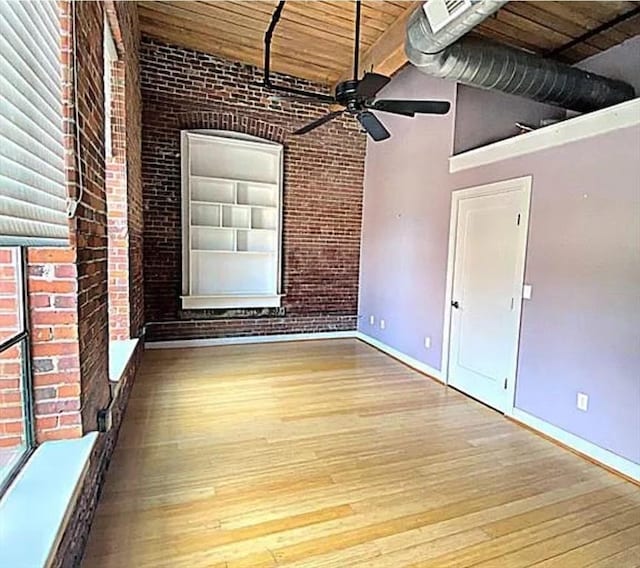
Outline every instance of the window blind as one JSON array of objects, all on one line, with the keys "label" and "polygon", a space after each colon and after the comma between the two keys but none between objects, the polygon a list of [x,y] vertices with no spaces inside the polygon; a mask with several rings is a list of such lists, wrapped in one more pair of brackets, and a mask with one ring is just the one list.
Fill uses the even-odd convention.
[{"label": "window blind", "polygon": [[57,2],[49,0],[38,2],[14,2],[0,1],[0,244],[39,245],[65,244],[68,240],[67,195],[65,180],[60,49],[60,22]]}]

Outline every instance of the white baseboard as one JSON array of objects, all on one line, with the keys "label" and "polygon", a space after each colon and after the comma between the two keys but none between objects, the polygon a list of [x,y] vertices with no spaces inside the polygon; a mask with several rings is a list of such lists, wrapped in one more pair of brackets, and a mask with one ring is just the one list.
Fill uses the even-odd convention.
[{"label": "white baseboard", "polygon": [[580,453],[614,470],[619,472],[632,479],[640,482],[640,465],[609,451],[551,424],[520,409],[514,408],[508,415],[515,420],[545,435],[550,437]]},{"label": "white baseboard", "polygon": [[376,339],[361,332],[355,332],[355,337],[404,363],[410,367],[439,381],[445,383],[441,371],[438,370],[418,360],[403,353]]},{"label": "white baseboard", "polygon": [[227,345],[235,345],[280,342],[313,340],[355,338],[357,333],[354,329],[347,331],[320,332],[308,333],[284,334],[271,335],[215,338],[192,339],[148,342],[145,343],[145,349],[188,348]]}]

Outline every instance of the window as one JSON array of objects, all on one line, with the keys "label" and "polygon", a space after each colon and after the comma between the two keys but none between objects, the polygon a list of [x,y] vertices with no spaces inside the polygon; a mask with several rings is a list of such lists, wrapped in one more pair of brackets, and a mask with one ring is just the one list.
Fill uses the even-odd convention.
[{"label": "window", "polygon": [[278,307],[280,303],[281,196],[282,190],[282,145],[254,137],[226,132],[201,130],[182,132],[183,265],[183,288],[182,305],[184,309]]},{"label": "window", "polygon": [[0,248],[0,495],[29,454],[34,445],[32,412],[29,337],[26,300],[25,269],[23,258],[23,248]]},{"label": "window", "polygon": [[[130,338],[129,257],[126,145],[125,109],[125,68],[123,59],[119,58],[114,36],[120,35],[113,32],[108,15],[113,8],[105,5],[104,32],[103,40],[104,120],[105,168],[106,172],[105,187],[107,211],[108,261],[109,353],[109,377],[111,381],[118,381],[123,373],[137,342]],[[111,17],[114,26],[118,25],[116,17]]]},{"label": "window", "polygon": [[57,3],[53,1],[35,2],[14,2],[0,1],[0,103],[0,245],[64,244],[68,241],[67,194],[65,178],[60,43],[60,23]]}]

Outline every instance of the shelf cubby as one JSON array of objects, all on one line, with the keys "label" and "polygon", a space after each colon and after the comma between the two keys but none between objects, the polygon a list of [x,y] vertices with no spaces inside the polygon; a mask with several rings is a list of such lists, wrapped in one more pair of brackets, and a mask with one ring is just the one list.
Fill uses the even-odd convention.
[{"label": "shelf cubby", "polygon": [[197,207],[191,206],[191,225],[196,225],[217,227],[221,227],[220,206],[216,204],[203,203],[199,203]]},{"label": "shelf cubby", "polygon": [[277,209],[256,208],[251,208],[251,228],[256,229],[268,229],[275,230],[277,225]]},{"label": "shelf cubby", "polygon": [[277,207],[277,196],[278,198],[277,186],[273,185],[259,184],[253,184],[245,182],[238,182],[237,187],[237,203],[247,205]]},{"label": "shelf cubby", "polygon": [[237,232],[237,251],[258,252],[275,252],[275,240],[276,235],[275,231],[250,230]]},{"label": "shelf cubby", "polygon": [[197,226],[192,228],[192,241],[191,245],[193,249],[202,250],[227,251],[235,251],[235,234],[234,230]]},{"label": "shelf cubby", "polygon": [[250,214],[250,210],[244,207],[228,206],[222,206],[222,226],[230,228],[249,228],[251,220]]},{"label": "shelf cubby", "polygon": [[214,178],[206,178],[194,176],[191,180],[191,199],[194,201],[235,204],[235,185],[233,181],[221,180]]}]

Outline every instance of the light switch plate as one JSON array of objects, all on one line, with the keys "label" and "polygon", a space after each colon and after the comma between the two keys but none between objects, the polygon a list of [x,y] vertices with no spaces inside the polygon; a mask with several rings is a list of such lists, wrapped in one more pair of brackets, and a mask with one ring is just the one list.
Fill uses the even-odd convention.
[{"label": "light switch plate", "polygon": [[380,321],[380,329],[383,330],[385,329],[385,321],[386,320],[382,319]]},{"label": "light switch plate", "polygon": [[371,326],[375,325],[375,317],[374,315],[370,315],[369,322]]},{"label": "light switch plate", "polygon": [[579,392],[577,395],[577,408],[582,411],[587,411],[588,409],[588,404],[589,398],[587,394]]},{"label": "light switch plate", "polygon": [[522,294],[522,298],[528,300],[530,300],[532,296],[532,285],[528,284],[524,284],[523,287]]}]

